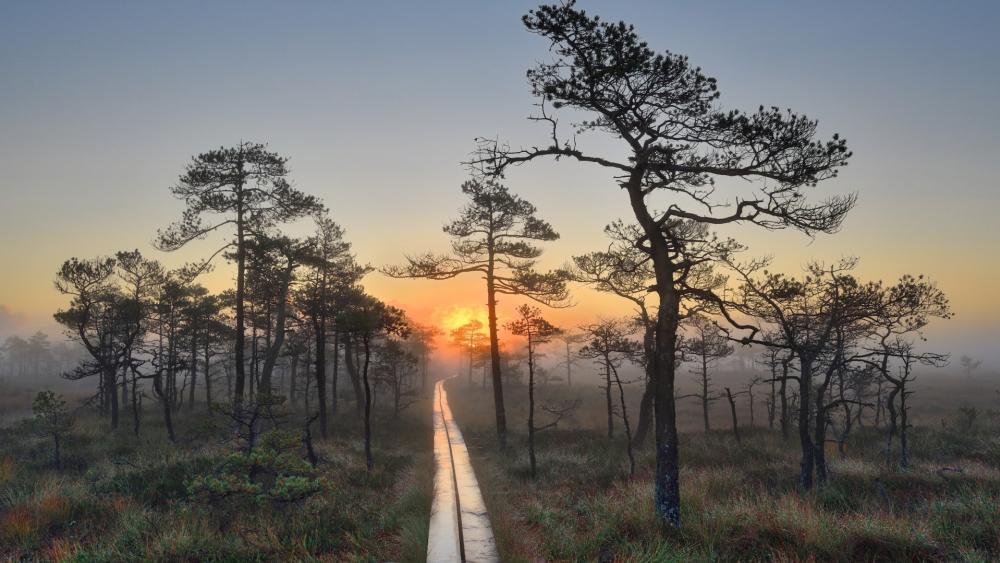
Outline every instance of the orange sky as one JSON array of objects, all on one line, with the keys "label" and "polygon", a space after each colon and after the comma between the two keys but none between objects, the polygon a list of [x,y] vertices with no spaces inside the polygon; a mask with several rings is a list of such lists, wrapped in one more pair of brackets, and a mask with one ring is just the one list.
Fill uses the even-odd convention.
[{"label": "orange sky", "polygon": [[[890,281],[905,273],[923,273],[935,280],[951,299],[956,316],[951,320],[932,324],[929,345],[957,354],[968,353],[991,360],[999,336],[1000,300],[993,284],[1000,278],[1000,260],[996,259],[994,224],[986,221],[958,221],[935,215],[922,201],[898,202],[888,206],[861,190],[861,202],[838,234],[820,236],[813,240],[796,233],[742,229],[734,233],[751,246],[746,256],[773,255],[776,269],[795,273],[809,259],[834,260],[846,255],[860,255],[859,276]],[[45,208],[4,209],[15,225],[37,217],[14,232],[0,224],[9,243],[0,247],[0,262],[11,266],[0,278],[0,332],[22,332],[39,328],[54,332],[50,314],[66,301],[52,287],[53,276],[61,261],[71,256],[89,257],[137,247],[173,266],[208,255],[220,238],[198,242],[176,254],[162,254],[149,245],[157,229],[179,216],[181,205],[170,197],[166,188],[180,164],[161,174],[159,185],[136,190],[127,198],[103,197],[95,204],[97,220],[67,219],[51,224],[44,223]],[[507,184],[538,205],[540,216],[550,220],[563,237],[545,245],[542,267],[561,267],[572,255],[603,247],[602,224],[617,217],[628,217],[628,208],[620,193],[600,172],[584,175],[579,167],[544,164],[536,171],[524,168],[514,171]],[[360,260],[376,266],[402,262],[404,254],[447,250],[448,238],[439,228],[462,204],[458,186],[463,175],[456,165],[440,175],[450,181],[429,188],[429,202],[419,214],[364,215],[372,204],[337,205],[341,188],[312,189],[327,201],[335,219],[344,224]],[[482,314],[486,299],[482,280],[471,274],[447,281],[395,280],[374,272],[363,282],[373,294],[408,311],[416,321],[441,326],[476,309]],[[619,299],[574,286],[574,308],[547,311],[546,315],[555,324],[572,329],[597,317],[628,314],[628,307]],[[215,291],[231,285],[232,268],[222,262],[216,270],[206,275],[202,282]],[[842,178],[829,183],[832,192],[858,185],[849,168]],[[501,325],[522,299],[503,296],[500,303]],[[587,198],[572,198],[573,205],[557,205],[563,194],[579,190],[584,180]],[[128,215],[144,198],[151,202],[147,217]],[[417,191],[399,197],[415,206]],[[74,195],[67,194],[59,206],[74,206]],[[308,171],[308,163],[299,162],[293,172]],[[556,179],[543,187],[531,178]],[[299,224],[290,229],[305,235],[307,227]],[[980,211],[971,207],[968,213],[973,217]]]},{"label": "orange sky", "polygon": [[[51,286],[61,261],[138,248],[173,266],[208,255],[218,245],[217,237],[168,256],[150,249],[155,232],[178,218],[183,206],[168,191],[192,154],[245,139],[268,142],[273,150],[291,158],[292,179],[300,189],[321,196],[354,244],[359,260],[378,266],[402,262],[404,254],[449,248],[441,227],[462,204],[459,186],[468,176],[459,163],[467,158],[476,136],[496,136],[521,146],[544,142],[546,131],[524,119],[535,103],[524,80],[525,68],[546,57],[546,44],[523,30],[519,17],[533,2],[399,5],[389,18],[375,3],[300,6],[299,11],[265,7],[238,11],[246,26],[219,25],[235,15],[218,4],[202,7],[196,19],[169,4],[91,4],[55,11],[40,3],[12,3],[0,18],[0,71],[7,86],[0,116],[0,336],[42,328],[53,332],[51,315],[64,301]],[[992,21],[970,5],[922,4],[903,11],[886,3],[857,3],[849,9],[830,3],[682,5],[637,1],[602,3],[580,0],[587,10],[632,21],[651,46],[683,53],[719,81],[722,106],[752,110],[760,104],[789,107],[820,120],[819,135],[842,134],[855,154],[839,178],[820,185],[815,197],[857,191],[860,200],[839,234],[809,239],[793,232],[733,231],[751,247],[748,255],[774,255],[776,270],[795,271],[808,260],[860,255],[859,276],[890,281],[907,272],[934,278],[951,299],[956,318],[931,325],[927,346],[1000,364],[1000,268],[997,173],[991,164],[1000,152],[1000,104],[1000,48]],[[546,162],[510,171],[507,186],[532,202],[563,237],[545,246],[544,267],[562,266],[573,255],[604,247],[603,227],[612,220],[631,216],[626,200],[605,170],[567,162]],[[372,294],[404,308],[420,322],[444,323],[455,309],[476,309],[486,304],[482,281],[470,276],[439,282],[388,279],[376,272],[364,281]],[[576,307],[546,313],[554,323],[567,327],[628,312],[617,299],[574,287]],[[618,150],[599,134],[578,137],[579,148],[602,153]],[[231,284],[231,270],[222,266],[203,282],[215,291]],[[720,35],[717,23],[723,17],[746,24]],[[738,194],[744,183],[720,183],[719,194]],[[508,297],[499,306],[505,316],[521,301]],[[265,23],[268,34],[247,34],[239,30]],[[261,64],[276,74],[262,81]],[[760,35],[762,27],[783,32]]]}]

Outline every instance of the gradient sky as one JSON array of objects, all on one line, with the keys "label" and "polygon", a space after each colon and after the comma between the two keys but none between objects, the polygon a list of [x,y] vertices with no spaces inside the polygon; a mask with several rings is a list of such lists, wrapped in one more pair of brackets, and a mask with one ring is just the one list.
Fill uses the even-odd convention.
[{"label": "gradient sky", "polygon": [[[0,333],[51,327],[51,313],[65,301],[52,288],[53,273],[67,256],[88,257],[136,247],[148,252],[155,231],[178,217],[182,207],[167,191],[192,154],[244,139],[262,141],[290,159],[295,184],[322,197],[346,230],[361,260],[377,265],[400,261],[404,253],[446,248],[441,226],[461,204],[458,187],[467,175],[459,164],[469,153],[474,136],[502,136],[515,144],[542,142],[545,131],[524,121],[533,103],[523,73],[535,61],[547,59],[546,43],[524,31],[519,18],[533,2],[49,2],[0,3],[0,265]],[[838,235],[810,239],[794,233],[741,232],[753,255],[771,254],[780,269],[795,270],[810,258],[829,260],[859,254],[861,276],[891,280],[903,273],[924,273],[936,280],[952,299],[957,318],[932,327],[928,347],[1000,362],[1000,264],[996,159],[1000,156],[1000,4],[993,2],[583,2],[579,5],[606,18],[630,21],[653,47],[686,54],[720,83],[723,106],[751,110],[761,104],[789,107],[819,119],[822,134],[842,133],[856,155],[838,179],[820,186],[819,194],[858,191],[861,200]],[[603,170],[567,163],[547,163],[517,169],[507,178],[509,187],[534,202],[564,238],[548,246],[547,265],[560,265],[573,254],[601,247],[605,223],[630,214],[624,198]],[[485,301],[478,279],[437,282],[388,280],[376,274],[365,282],[372,292],[423,319],[440,319],[452,307],[478,307]],[[614,300],[580,289],[575,308],[552,313],[552,319],[565,325],[620,312]],[[161,258],[171,265],[204,254],[216,240]],[[229,271],[221,270],[206,281],[216,289],[228,283]],[[581,147],[602,148],[607,143],[582,138]]]}]

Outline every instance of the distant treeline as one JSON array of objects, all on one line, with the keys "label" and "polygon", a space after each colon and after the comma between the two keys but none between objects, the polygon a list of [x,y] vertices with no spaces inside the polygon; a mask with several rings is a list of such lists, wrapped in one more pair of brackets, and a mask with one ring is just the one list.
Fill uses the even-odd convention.
[{"label": "distant treeline", "polygon": [[59,375],[75,367],[86,352],[77,345],[61,341],[53,342],[47,334],[39,331],[26,337],[15,335],[7,337],[0,346],[0,377],[16,379],[31,385],[42,385],[47,380],[55,379]]}]

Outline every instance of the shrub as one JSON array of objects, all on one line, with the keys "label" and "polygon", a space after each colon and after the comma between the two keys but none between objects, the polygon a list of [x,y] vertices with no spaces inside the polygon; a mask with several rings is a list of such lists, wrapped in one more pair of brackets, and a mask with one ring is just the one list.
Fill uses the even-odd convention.
[{"label": "shrub", "polygon": [[172,500],[185,498],[189,495],[188,481],[192,475],[198,475],[210,470],[216,461],[209,457],[195,457],[177,461],[157,463],[147,467],[140,467],[120,472],[106,481],[99,483],[95,488],[102,493],[118,493],[130,496],[140,502],[156,506],[163,505]]},{"label": "shrub", "polygon": [[213,472],[197,476],[186,483],[187,491],[196,496],[213,504],[228,499],[234,501],[247,500],[257,503],[284,503],[301,501],[321,490],[323,483],[312,466],[297,453],[300,442],[295,434],[281,430],[272,430],[261,435],[259,445],[249,452],[235,452],[228,455],[220,466]]}]

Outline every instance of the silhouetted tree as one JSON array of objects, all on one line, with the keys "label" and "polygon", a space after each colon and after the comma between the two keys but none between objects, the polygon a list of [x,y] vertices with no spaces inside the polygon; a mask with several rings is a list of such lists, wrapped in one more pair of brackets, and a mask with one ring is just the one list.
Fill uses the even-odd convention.
[{"label": "silhouetted tree", "polygon": [[[194,240],[203,238],[215,231],[228,227],[235,229],[235,236],[211,255],[204,263],[209,264],[218,254],[229,251],[236,264],[234,359],[235,365],[234,407],[238,410],[245,394],[245,304],[247,244],[269,227],[320,211],[323,207],[316,199],[292,187],[288,180],[287,159],[267,150],[266,145],[242,142],[232,148],[222,148],[195,156],[171,190],[175,197],[184,201],[187,206],[180,220],[158,234],[157,247],[167,251],[177,250]],[[209,215],[220,217],[206,224],[204,217]]]},{"label": "silhouetted tree", "polygon": [[507,329],[514,335],[524,337],[526,342],[528,370],[528,389],[529,403],[527,424],[528,432],[528,443],[530,467],[530,474],[533,479],[537,473],[537,467],[535,451],[535,432],[545,428],[536,429],[535,422],[535,362],[536,346],[550,341],[552,337],[560,333],[560,329],[554,326],[541,316],[540,308],[522,305],[515,310],[518,316],[512,321],[507,324]]},{"label": "silhouetted tree", "polygon": [[[636,445],[643,444],[653,417],[655,342],[657,310],[649,298],[656,283],[650,256],[641,249],[642,231],[636,226],[616,220],[604,229],[611,241],[607,250],[574,257],[575,268],[570,272],[574,281],[587,284],[599,291],[614,294],[631,302],[635,307],[636,321],[643,329],[643,365],[645,373],[645,383],[634,440]],[[691,243],[686,247],[682,276],[688,287],[708,291],[721,287],[726,279],[715,273],[711,263],[717,242],[706,236],[703,240],[697,232],[690,232],[687,236]],[[679,305],[678,318],[682,321],[702,309],[705,305],[698,299],[691,299],[691,292],[686,291]],[[682,361],[683,349],[678,345],[675,363]]]},{"label": "silhouetted tree", "polygon": [[582,327],[584,333],[589,336],[589,343],[579,350],[580,357],[594,360],[604,368],[605,382],[604,387],[607,411],[607,432],[609,440],[613,438],[615,411],[612,396],[612,384],[616,385],[619,393],[621,415],[625,429],[627,453],[630,464],[630,475],[634,475],[635,465],[633,450],[633,439],[630,422],[628,418],[622,381],[619,374],[618,369],[624,361],[635,361],[641,357],[641,345],[628,337],[632,329],[629,322],[611,319]]},{"label": "silhouetted tree", "polygon": [[711,403],[719,399],[720,395],[712,391],[712,379],[708,369],[718,361],[732,354],[733,348],[729,343],[727,336],[713,321],[702,315],[696,315],[688,319],[686,323],[690,336],[684,340],[684,352],[693,356],[697,365],[697,373],[700,390],[691,395],[699,399],[702,408],[704,429],[707,433],[710,429],[709,407]]},{"label": "silhouetted tree", "polygon": [[506,417],[503,400],[502,377],[497,322],[497,294],[522,295],[546,305],[559,305],[567,300],[565,277],[561,272],[541,273],[535,270],[535,263],[543,251],[531,242],[556,240],[559,236],[548,223],[536,217],[536,209],[532,204],[509,192],[507,188],[492,181],[466,181],[461,191],[469,197],[470,203],[463,208],[458,218],[443,228],[453,238],[452,251],[449,255],[427,254],[408,258],[406,267],[387,267],[384,272],[393,277],[426,278],[440,280],[449,279],[465,273],[479,273],[486,284],[492,375],[497,431],[501,448],[506,446]]},{"label": "silhouetted tree", "polygon": [[973,371],[979,368],[981,361],[975,360],[971,357],[966,355],[962,355],[960,359],[960,365],[965,372],[967,377],[971,377]]},{"label": "silhouetted tree", "polygon": [[[915,365],[941,366],[947,363],[948,355],[929,352],[917,353],[912,340],[923,338],[923,331],[932,318],[948,319],[953,315],[946,295],[930,281],[921,276],[904,275],[897,283],[880,292],[880,306],[873,320],[873,345],[868,348],[869,354],[860,358],[876,370],[891,387],[884,403],[889,415],[886,452],[887,461],[891,453],[893,436],[899,433],[901,445],[900,466],[905,469],[908,465],[909,457],[907,438],[908,423],[906,419],[908,407],[906,401],[911,392],[907,387],[913,378],[912,369]],[[899,372],[893,373],[893,361],[898,362]]]},{"label": "silhouetted tree", "polygon": [[566,382],[568,387],[572,387],[572,368],[577,365],[576,359],[577,355],[574,346],[585,341],[586,337],[583,333],[566,332],[564,331],[555,337],[564,345],[564,356],[558,365],[565,368]]},{"label": "silhouetted tree", "polygon": [[846,364],[839,367],[836,371],[836,375],[831,395],[837,398],[842,411],[841,420],[841,430],[837,439],[838,451],[843,459],[846,455],[846,443],[855,424],[860,424],[862,419],[862,409],[868,406],[875,406],[866,402],[870,395],[869,389],[878,377],[876,371],[869,366]]},{"label": "silhouetted tree", "polygon": [[364,390],[364,433],[366,465],[369,472],[374,468],[371,446],[371,425],[372,391],[369,375],[369,369],[375,340],[391,336],[404,338],[409,335],[410,328],[404,312],[397,308],[386,304],[373,297],[366,295],[359,295],[340,315],[337,322],[343,331],[357,338],[361,343],[363,355],[361,374]]},{"label": "silhouetted tree", "polygon": [[747,394],[749,413],[749,423],[751,429],[755,428],[755,420],[754,397],[753,388],[762,383],[763,383],[763,379],[757,375],[753,375],[747,382],[744,392]]},{"label": "silhouetted tree", "polygon": [[724,387],[725,395],[729,404],[732,423],[732,428],[735,439],[738,444],[741,443],[741,437],[739,431],[739,427],[736,408],[735,397],[742,392],[739,392],[734,394],[729,387]]},{"label": "silhouetted tree", "polygon": [[622,297],[634,305],[637,319],[643,329],[642,343],[644,352],[645,386],[641,401],[634,443],[640,446],[644,441],[652,419],[654,364],[655,346],[656,308],[649,304],[650,287],[655,285],[655,276],[647,253],[643,252],[636,244],[639,235],[637,229],[618,221],[604,228],[611,241],[606,250],[573,257],[574,267],[571,271],[572,280],[586,284],[599,291]]},{"label": "silhouetted tree", "polygon": [[[321,434],[325,438],[328,434],[327,398],[326,393],[327,346],[329,335],[340,301],[336,297],[342,289],[356,284],[370,269],[357,264],[351,250],[351,246],[344,238],[344,230],[325,214],[316,214],[317,231],[311,241],[313,255],[309,264],[311,268],[307,274],[304,286],[299,296],[299,304],[311,324],[315,342],[315,374],[319,408],[318,412]],[[339,343],[335,335],[333,355],[334,374],[338,374],[339,364]],[[332,394],[330,403],[332,411],[336,413],[337,383],[335,375],[331,386]]]},{"label": "silhouetted tree", "polygon": [[[198,324],[200,328],[201,356],[205,393],[204,398],[209,413],[213,412],[210,407],[215,400],[213,389],[212,357],[222,356],[224,364],[231,361],[227,352],[226,345],[231,345],[232,341],[231,335],[232,329],[228,319],[223,312],[223,301],[219,295],[206,294],[195,298],[195,317],[199,320]],[[192,403],[194,390],[192,386]]]},{"label": "silhouetted tree", "polygon": [[40,377],[51,362],[52,358],[52,354],[51,345],[47,335],[41,331],[37,331],[28,338],[27,345],[27,352],[33,375],[36,379]]},{"label": "silhouetted tree", "polygon": [[212,311],[209,307],[211,302],[208,290],[200,285],[193,285],[190,289],[190,297],[183,312],[185,319],[185,331],[189,348],[187,388],[188,394],[188,410],[194,410],[196,397],[196,389],[198,381],[199,358],[204,332]]},{"label": "silhouetted tree", "polygon": [[[165,271],[158,261],[143,257],[138,250],[127,252],[116,253],[116,267],[117,275],[123,286],[122,291],[137,307],[137,313],[132,320],[136,324],[134,328],[138,332],[123,352],[124,367],[122,386],[126,385],[126,377],[131,374],[131,409],[133,417],[133,433],[138,437],[140,428],[140,403],[139,374],[135,369],[137,361],[136,352],[140,350],[149,328],[149,324],[154,313],[156,297],[165,279]],[[126,396],[123,390],[123,403]]]},{"label": "silhouetted tree", "polygon": [[31,426],[38,435],[53,439],[53,447],[54,463],[57,469],[62,469],[61,443],[64,436],[70,431],[74,422],[64,400],[51,391],[47,390],[38,393],[34,399],[32,406],[34,417],[31,422]]},{"label": "silhouetted tree", "polygon": [[[290,406],[294,409],[298,406],[299,397],[302,391],[300,387],[300,379],[298,369],[302,358],[306,353],[308,341],[311,336],[307,330],[290,330],[287,337],[283,353],[288,363],[288,375],[289,379],[288,394]],[[319,414],[317,411],[317,419]]]},{"label": "silhouetted tree", "polygon": [[132,348],[143,331],[141,302],[123,293],[116,277],[116,258],[109,257],[87,260],[73,258],[64,262],[57,274],[56,287],[62,294],[72,296],[68,307],[57,312],[53,317],[66,328],[68,336],[82,343],[92,358],[64,376],[71,379],[79,379],[95,375],[99,376],[99,396],[102,412],[110,412],[111,429],[117,429],[119,420],[118,375],[128,360]]},{"label": "silhouetted tree", "polygon": [[[317,260],[315,240],[297,240],[282,236],[272,238],[259,236],[250,247],[256,261],[268,263],[277,270],[273,290],[275,298],[275,316],[273,332],[269,334],[259,385],[259,394],[275,395],[272,382],[272,377],[277,360],[283,348],[286,332],[286,322],[290,305],[289,293],[295,278],[295,270],[305,263],[313,263]],[[325,392],[321,391],[319,409],[322,417],[325,412]],[[317,387],[325,387],[325,380],[320,380],[317,369]],[[317,355],[320,348],[325,347],[325,342],[323,346],[317,346]]]},{"label": "silhouetted tree", "polygon": [[421,379],[420,388],[421,392],[425,391],[427,387],[428,371],[428,364],[431,353],[436,349],[436,344],[435,339],[443,334],[439,328],[429,325],[414,325],[408,343],[410,348],[410,352],[416,357],[419,363]]},{"label": "silhouetted tree", "polygon": [[[765,271],[766,261],[759,261],[746,265],[732,265],[742,282],[735,292],[731,305],[738,311],[753,318],[758,325],[741,341],[782,348],[793,352],[798,361],[799,405],[798,427],[802,456],[799,481],[802,487],[807,490],[813,487],[813,472],[821,485],[827,478],[824,446],[830,411],[841,403],[841,399],[828,400],[828,391],[838,370],[853,360],[852,348],[870,332],[871,320],[878,310],[880,284],[859,282],[850,272],[856,265],[856,259],[845,259],[831,266],[814,263],[807,266],[807,275],[800,279]],[[765,333],[760,326],[774,327],[775,332]]]},{"label": "silhouetted tree", "polygon": [[[771,370],[771,379],[767,381],[771,384],[771,405],[769,411],[769,427],[773,427],[772,419],[777,417],[783,440],[787,441],[790,437],[790,423],[792,410],[789,401],[789,381],[798,382],[798,377],[789,374],[797,369],[793,364],[795,359],[794,351],[772,347],[768,347],[765,352],[766,358],[765,363]],[[766,333],[762,340],[770,342],[780,340],[780,334]],[[777,390],[775,390],[775,383],[777,383]],[[780,408],[776,415],[775,410]]]},{"label": "silhouetted tree", "polygon": [[765,405],[767,413],[768,423],[768,428],[773,430],[778,416],[778,404],[779,400],[778,387],[779,380],[778,371],[780,368],[780,362],[781,350],[777,348],[766,348],[759,356],[759,363],[766,367],[770,376],[761,382],[769,384],[769,394],[765,399]]},{"label": "silhouetted tree", "polygon": [[24,377],[29,364],[28,342],[19,335],[13,335],[6,338],[3,347],[7,368],[7,374],[12,377]]},{"label": "silhouetted tree", "polygon": [[9,376],[34,380],[36,381],[44,376],[48,370],[58,363],[57,351],[50,342],[47,334],[39,331],[26,338],[16,335],[8,336],[0,349],[0,353],[2,353],[0,366],[6,364],[4,369],[0,369],[0,374],[5,373]]},{"label": "silhouetted tree", "polygon": [[392,410],[394,419],[398,419],[400,413],[412,404],[416,399],[412,386],[412,376],[417,372],[419,359],[413,353],[406,349],[399,339],[387,338],[376,348],[375,375],[375,381],[380,384],[388,386],[392,394]]},{"label": "silhouetted tree", "polygon": [[[686,288],[684,250],[695,241],[684,234],[691,223],[701,226],[748,223],[771,229],[793,227],[810,233],[835,231],[854,202],[854,197],[835,198],[813,205],[806,200],[804,188],[831,177],[850,157],[844,141],[836,137],[825,143],[815,140],[816,122],[776,108],[763,109],[751,114],[717,109],[717,82],[689,63],[686,57],[668,52],[656,53],[639,38],[631,25],[608,23],[582,12],[570,1],[532,9],[522,20],[529,31],[549,40],[555,61],[539,64],[527,73],[534,94],[542,98],[538,119],[552,127],[548,146],[516,150],[494,141],[483,141],[472,167],[489,176],[501,176],[506,167],[545,157],[566,158],[603,167],[616,176],[616,184],[625,192],[643,236],[640,242],[652,261],[659,304],[656,333],[655,392],[657,455],[655,506],[660,517],[673,527],[680,524],[677,438],[673,390],[679,310]],[[560,140],[556,119],[545,111],[545,104],[586,114],[574,128],[578,132],[602,131],[621,141],[622,147],[602,156],[578,149],[574,141]],[[714,180],[717,176],[760,180],[758,196],[716,198]],[[664,211],[656,212],[646,198],[657,192],[668,192],[674,197]],[[724,254],[732,248],[722,244],[712,250]]]},{"label": "silhouetted tree", "polygon": [[468,385],[472,386],[472,373],[475,361],[481,350],[483,341],[486,337],[482,332],[483,325],[478,319],[473,319],[468,322],[452,330],[450,335],[454,344],[459,347],[465,350],[468,360]]},{"label": "silhouetted tree", "polygon": [[152,379],[154,396],[160,404],[168,437],[171,442],[176,442],[176,436],[173,415],[176,410],[178,398],[176,376],[186,366],[181,354],[183,345],[185,312],[189,307],[192,294],[191,288],[183,277],[174,271],[166,273],[163,283],[159,286],[155,304],[155,319],[150,330],[156,335],[156,341],[147,344],[151,373],[147,373],[142,377]]}]

